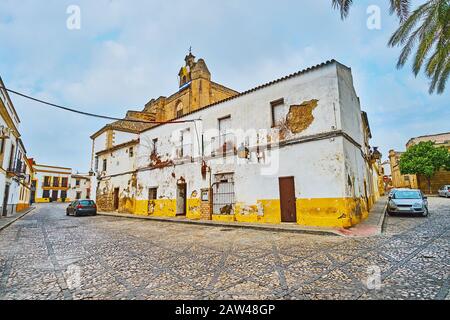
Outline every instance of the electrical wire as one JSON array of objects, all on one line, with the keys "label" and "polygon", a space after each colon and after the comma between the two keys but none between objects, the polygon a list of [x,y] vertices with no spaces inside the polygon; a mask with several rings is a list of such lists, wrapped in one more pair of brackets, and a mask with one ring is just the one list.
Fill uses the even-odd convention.
[{"label": "electrical wire", "polygon": [[33,97],[17,91],[12,90],[0,85],[0,89],[2,89],[6,91],[24,98],[43,104],[60,109],[74,113],[80,114],[86,116],[94,117],[108,120],[121,121],[132,122],[137,123],[160,124],[169,124],[174,123],[172,124],[183,123],[195,123],[195,121],[202,119],[186,120],[182,120],[160,121],[154,121],[134,119],[126,119],[103,115],[86,112],[60,105],[49,102],[39,99]]},{"label": "electrical wire", "polygon": [[132,122],[136,123],[159,124],[170,124],[189,123],[193,123],[194,125],[197,141],[199,148],[203,148],[200,139],[196,121],[201,121],[201,119],[185,120],[158,121],[153,121],[134,119],[127,119],[119,118],[97,114],[82,111],[78,110],[39,99],[33,97],[25,94],[5,87],[0,85],[0,89],[2,89],[6,91],[24,98],[43,104],[63,110],[87,116],[109,120],[120,121]]}]

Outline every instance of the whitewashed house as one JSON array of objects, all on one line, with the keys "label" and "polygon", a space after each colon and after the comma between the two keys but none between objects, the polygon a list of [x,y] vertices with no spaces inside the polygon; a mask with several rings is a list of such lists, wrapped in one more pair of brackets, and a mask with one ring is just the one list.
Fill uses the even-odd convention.
[{"label": "whitewashed house", "polygon": [[[28,207],[31,192],[24,192],[23,187],[29,191],[31,187],[30,171],[27,172],[27,165],[26,150],[21,140],[21,136],[19,130],[20,120],[18,115],[7,91],[0,87],[0,202],[0,216],[9,216]],[[0,86],[5,87],[1,77],[0,79]],[[25,199],[23,193],[27,194]]]},{"label": "whitewashed house", "polygon": [[155,125],[142,124],[130,130],[112,126],[93,135],[93,163],[97,173],[95,184],[99,210],[127,212],[142,215],[165,216],[183,216],[194,219],[263,223],[296,223],[301,225],[347,227],[357,224],[368,215],[368,211],[376,199],[371,169],[372,155],[368,142],[370,135],[367,118],[362,112],[359,99],[354,89],[351,69],[332,60],[191,111],[177,114],[175,120],[170,123]]}]

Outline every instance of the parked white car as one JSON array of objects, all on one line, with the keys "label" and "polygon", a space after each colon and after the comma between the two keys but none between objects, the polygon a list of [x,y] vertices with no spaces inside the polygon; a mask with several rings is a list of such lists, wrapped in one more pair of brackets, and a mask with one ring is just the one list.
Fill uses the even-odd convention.
[{"label": "parked white car", "polygon": [[442,187],[438,190],[439,196],[443,197],[450,198],[450,185],[446,185]]}]

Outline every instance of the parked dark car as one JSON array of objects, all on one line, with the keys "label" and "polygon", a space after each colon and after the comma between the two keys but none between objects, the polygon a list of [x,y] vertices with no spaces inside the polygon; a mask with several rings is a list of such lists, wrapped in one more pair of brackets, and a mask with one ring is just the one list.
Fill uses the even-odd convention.
[{"label": "parked dark car", "polygon": [[67,216],[71,215],[76,216],[83,216],[90,215],[95,216],[97,213],[97,207],[94,201],[92,200],[76,200],[78,201],[74,201],[67,207],[66,212]]},{"label": "parked dark car", "polygon": [[387,212],[389,215],[398,214],[411,214],[420,215],[424,217],[427,217],[429,213],[427,196],[426,198],[420,190],[408,189],[396,189],[389,197],[389,201],[387,207]]}]

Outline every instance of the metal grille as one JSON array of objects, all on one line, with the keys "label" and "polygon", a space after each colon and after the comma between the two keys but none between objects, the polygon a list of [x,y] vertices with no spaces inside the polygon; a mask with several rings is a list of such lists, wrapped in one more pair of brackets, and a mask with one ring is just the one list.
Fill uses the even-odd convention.
[{"label": "metal grille", "polygon": [[234,182],[232,181],[232,177],[228,178],[223,178],[219,181],[215,183],[213,191],[213,214],[234,214],[235,198],[234,186]]}]

